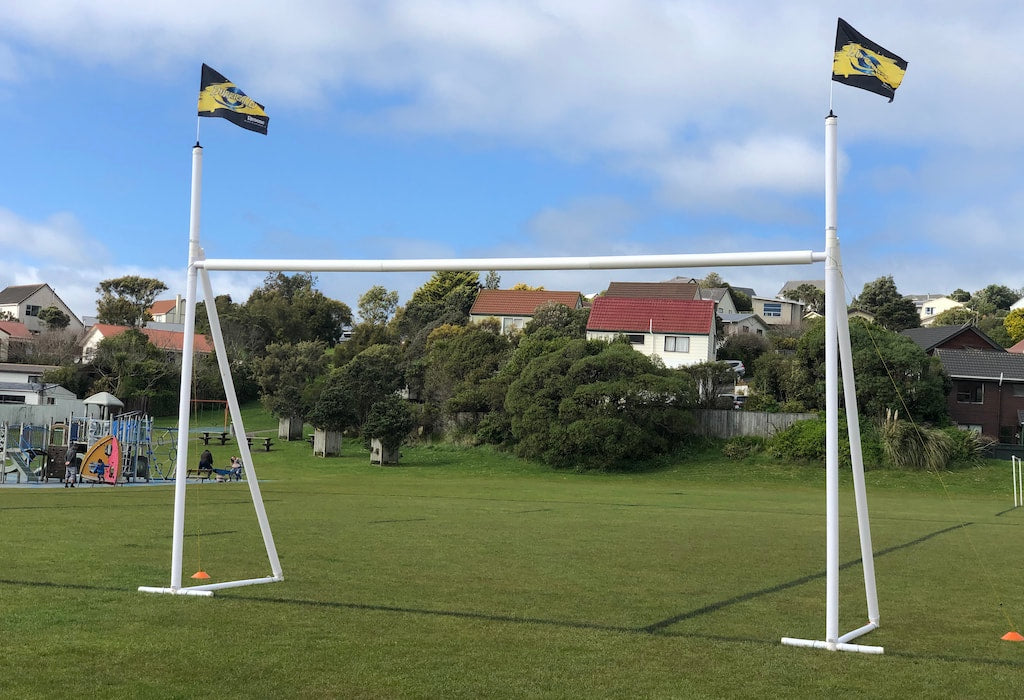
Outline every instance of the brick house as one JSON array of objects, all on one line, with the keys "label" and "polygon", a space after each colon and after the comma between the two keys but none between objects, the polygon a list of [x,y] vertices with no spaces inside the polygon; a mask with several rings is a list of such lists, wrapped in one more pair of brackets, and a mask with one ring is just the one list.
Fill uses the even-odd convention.
[{"label": "brick house", "polygon": [[1024,355],[1002,351],[971,349],[950,349],[936,348],[933,353],[942,363],[944,370],[953,382],[953,389],[947,398],[950,417],[959,427],[976,431],[1005,443],[1022,444],[1021,426],[1024,421]]}]

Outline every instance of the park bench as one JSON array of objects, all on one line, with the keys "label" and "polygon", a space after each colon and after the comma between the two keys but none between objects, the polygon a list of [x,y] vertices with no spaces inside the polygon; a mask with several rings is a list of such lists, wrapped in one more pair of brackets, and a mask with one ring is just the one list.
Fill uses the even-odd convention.
[{"label": "park bench", "polygon": [[211,438],[217,438],[222,446],[226,444],[230,439],[230,434],[226,431],[215,432],[213,431],[203,431],[202,436],[203,444],[208,446]]},{"label": "park bench", "polygon": [[253,444],[253,440],[262,440],[265,451],[269,452],[272,444],[273,444],[271,437],[266,437],[262,438],[250,436],[247,436],[247,442],[249,447],[251,448]]}]

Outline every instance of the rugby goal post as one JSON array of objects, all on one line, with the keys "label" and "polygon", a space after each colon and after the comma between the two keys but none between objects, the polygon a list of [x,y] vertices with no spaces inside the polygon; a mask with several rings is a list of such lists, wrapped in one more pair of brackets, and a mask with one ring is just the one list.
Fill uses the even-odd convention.
[{"label": "rugby goal post", "polygon": [[[783,637],[782,644],[845,651],[882,654],[883,648],[850,644],[852,640],[878,627],[879,619],[851,350],[836,222],[837,159],[836,154],[837,119],[831,112],[826,119],[826,244],[824,253],[809,250],[762,252],[612,256],[366,260],[283,259],[207,259],[200,245],[199,232],[202,168],[202,148],[197,142],[192,152],[192,179],[185,321],[180,397],[170,586],[164,587],[139,586],[138,591],[179,595],[212,596],[216,590],[283,581],[283,575],[259,487],[250,449],[245,441],[239,441],[239,449],[271,570],[270,576],[182,587],[182,560],[188,444],[188,426],[198,280],[202,281],[211,334],[236,436],[246,434],[225,352],[225,348],[208,271],[374,272],[378,273],[483,270],[560,270],[637,269],[791,265],[825,263],[826,371],[826,624],[824,641]],[[838,369],[841,363],[869,624],[841,636],[838,631],[839,553],[838,510]]]}]

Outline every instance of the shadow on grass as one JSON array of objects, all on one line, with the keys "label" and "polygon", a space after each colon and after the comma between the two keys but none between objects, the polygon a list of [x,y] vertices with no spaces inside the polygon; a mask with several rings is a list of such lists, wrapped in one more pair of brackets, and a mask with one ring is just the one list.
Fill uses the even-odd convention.
[{"label": "shadow on grass", "polygon": [[[775,646],[779,644],[778,639],[716,635],[669,630],[672,625],[718,611],[730,606],[796,587],[826,577],[825,570],[771,586],[748,592],[685,612],[642,626],[611,625],[592,622],[500,615],[479,612],[395,606],[348,602],[275,597],[221,596],[235,601],[314,608],[363,611],[462,619],[506,624],[544,626],[566,629],[706,640],[711,641]],[[1024,668],[1024,661],[940,654],[924,654],[887,652],[887,655],[900,658]],[[73,583],[0,579],[0,585],[5,585],[90,591],[113,591],[118,589],[107,586]],[[918,545],[940,536],[973,525],[967,522],[932,532],[904,543],[876,551],[873,555],[877,558]],[[863,561],[859,558],[841,564],[839,568],[843,570],[859,565]],[[233,534],[233,531],[202,533],[206,536]],[[374,521],[382,523],[396,521]]]}]

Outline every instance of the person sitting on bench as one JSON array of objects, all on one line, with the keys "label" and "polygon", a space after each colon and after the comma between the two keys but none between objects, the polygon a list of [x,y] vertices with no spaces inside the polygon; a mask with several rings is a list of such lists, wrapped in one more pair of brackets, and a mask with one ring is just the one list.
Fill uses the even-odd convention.
[{"label": "person sitting on bench", "polygon": [[209,450],[204,450],[200,456],[197,472],[201,478],[203,476],[202,472],[206,471],[206,476],[209,477],[213,471],[213,456]]}]

